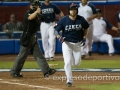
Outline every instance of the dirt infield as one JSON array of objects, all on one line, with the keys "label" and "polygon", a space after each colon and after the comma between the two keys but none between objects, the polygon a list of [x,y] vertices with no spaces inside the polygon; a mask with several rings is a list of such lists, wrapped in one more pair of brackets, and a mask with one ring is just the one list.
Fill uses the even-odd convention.
[{"label": "dirt infield", "polygon": [[[23,72],[21,73],[25,76],[22,78],[15,78],[11,77],[9,72],[0,72],[0,90],[91,90],[89,89],[84,89],[80,86],[84,85],[88,85],[92,83],[93,84],[105,84],[116,83],[120,83],[120,73],[114,72],[73,72],[73,78],[74,82],[72,87],[66,87],[66,83],[65,72],[57,72],[53,75],[52,75],[48,78],[44,78],[42,73],[40,72]],[[94,54],[90,57],[88,57],[88,56],[82,60],[91,60],[96,59],[94,60],[100,59],[98,60],[103,59],[111,60],[113,59],[120,60],[120,55],[118,54],[111,57],[106,54],[102,55]],[[0,55],[0,61],[7,61],[11,60],[11,61],[15,60],[15,59],[17,55]],[[55,59],[58,60],[63,59],[61,54],[59,54],[55,56]],[[29,57],[28,56],[27,60],[32,60],[34,59],[30,54]]]},{"label": "dirt infield", "polygon": [[[66,81],[65,77],[64,72],[57,72],[53,75],[48,78],[44,78],[42,73],[40,72],[21,72],[25,75],[24,76],[23,78],[13,78],[10,76],[8,72],[0,72],[0,90],[88,90],[86,89],[80,88],[81,86],[85,84],[85,85],[93,83],[91,84],[97,84],[97,83],[101,84],[105,83],[104,84],[116,83],[120,83],[120,73],[101,72],[73,72],[74,82],[72,87],[66,87]],[[93,77],[93,79],[88,78],[86,77]],[[116,78],[110,78],[110,76],[114,77]]]}]

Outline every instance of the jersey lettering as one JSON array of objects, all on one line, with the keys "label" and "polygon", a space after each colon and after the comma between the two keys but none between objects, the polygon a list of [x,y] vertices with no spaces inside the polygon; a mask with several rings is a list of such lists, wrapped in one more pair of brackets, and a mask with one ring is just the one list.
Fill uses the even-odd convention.
[{"label": "jersey lettering", "polygon": [[76,30],[76,31],[81,29],[82,28],[81,24],[79,25],[67,25],[65,26],[65,30],[69,31],[73,31]]},{"label": "jersey lettering", "polygon": [[42,9],[42,14],[54,13],[54,9],[52,8],[45,8],[47,9]]}]

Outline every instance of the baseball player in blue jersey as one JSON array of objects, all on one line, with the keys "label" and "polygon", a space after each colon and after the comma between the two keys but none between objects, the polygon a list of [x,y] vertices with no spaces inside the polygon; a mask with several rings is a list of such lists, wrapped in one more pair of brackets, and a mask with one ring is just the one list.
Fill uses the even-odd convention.
[{"label": "baseball player in blue jersey", "polygon": [[93,20],[93,24],[94,28],[93,33],[93,42],[99,42],[97,41],[102,42],[106,42],[108,44],[109,50],[109,56],[115,55],[114,54],[114,48],[113,43],[113,39],[111,35],[107,34],[106,28],[108,28],[110,30],[119,31],[119,29],[111,24],[104,18],[102,17],[102,13],[100,12],[103,12],[99,9],[97,9],[98,15],[98,17]]},{"label": "baseball player in blue jersey", "polygon": [[58,14],[61,16],[59,17],[63,17],[64,15],[62,11],[54,4],[50,3],[50,0],[45,0],[45,2],[41,5],[42,13],[41,23],[40,28],[42,39],[42,43],[43,47],[46,60],[54,60],[55,46],[55,41],[56,43],[54,32],[55,19],[55,15]]},{"label": "baseball player in blue jersey", "polygon": [[88,33],[86,43],[84,47],[82,47],[82,55],[83,59],[87,54],[90,56],[92,55],[92,44],[93,30],[93,19],[97,17],[97,13],[96,9],[94,5],[88,2],[88,0],[81,0],[81,4],[80,2],[78,10],[78,15],[82,16],[88,21],[89,25]]},{"label": "baseball player in blue jersey", "polygon": [[[70,14],[64,17],[56,24],[55,29],[55,36],[60,40],[58,41],[62,42],[62,49],[64,61],[64,66],[65,72],[67,79],[66,84],[68,87],[72,86],[73,81],[72,76],[71,65],[75,66],[80,64],[81,58],[81,49],[80,47],[85,44],[86,39],[89,25],[87,21],[81,16],[77,15],[78,13],[78,8],[76,4],[73,3],[68,6],[68,13]],[[59,34],[59,33],[62,29],[62,35]]]}]

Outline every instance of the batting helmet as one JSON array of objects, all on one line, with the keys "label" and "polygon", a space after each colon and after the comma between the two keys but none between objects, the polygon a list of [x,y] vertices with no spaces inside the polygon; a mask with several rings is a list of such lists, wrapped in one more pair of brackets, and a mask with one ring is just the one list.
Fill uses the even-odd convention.
[{"label": "batting helmet", "polygon": [[71,3],[68,7],[68,12],[70,15],[69,11],[75,9],[77,10],[77,14],[78,12],[78,8],[77,4],[73,3]]}]

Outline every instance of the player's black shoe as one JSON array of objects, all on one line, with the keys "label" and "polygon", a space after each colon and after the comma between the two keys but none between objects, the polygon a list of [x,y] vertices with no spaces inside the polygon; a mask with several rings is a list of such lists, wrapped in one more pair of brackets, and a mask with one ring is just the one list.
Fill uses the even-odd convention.
[{"label": "player's black shoe", "polygon": [[50,57],[50,60],[53,61],[54,61],[54,57]]},{"label": "player's black shoe", "polygon": [[86,57],[86,55],[82,55],[81,57],[82,59]]},{"label": "player's black shoe", "polygon": [[50,58],[45,58],[47,62],[48,60],[49,62]]},{"label": "player's black shoe", "polygon": [[114,56],[114,53],[110,53],[109,56]]},{"label": "player's black shoe", "polygon": [[66,84],[67,87],[71,87],[72,85],[73,84],[69,82]]},{"label": "player's black shoe", "polygon": [[92,56],[92,52],[90,50],[88,53],[89,56]]},{"label": "player's black shoe", "polygon": [[45,79],[47,76],[48,78],[50,74],[51,75],[55,73],[57,71],[55,69],[51,69],[46,73],[44,75]]},{"label": "player's black shoe", "polygon": [[15,78],[23,77],[24,76],[20,73],[11,73],[11,76]]}]

